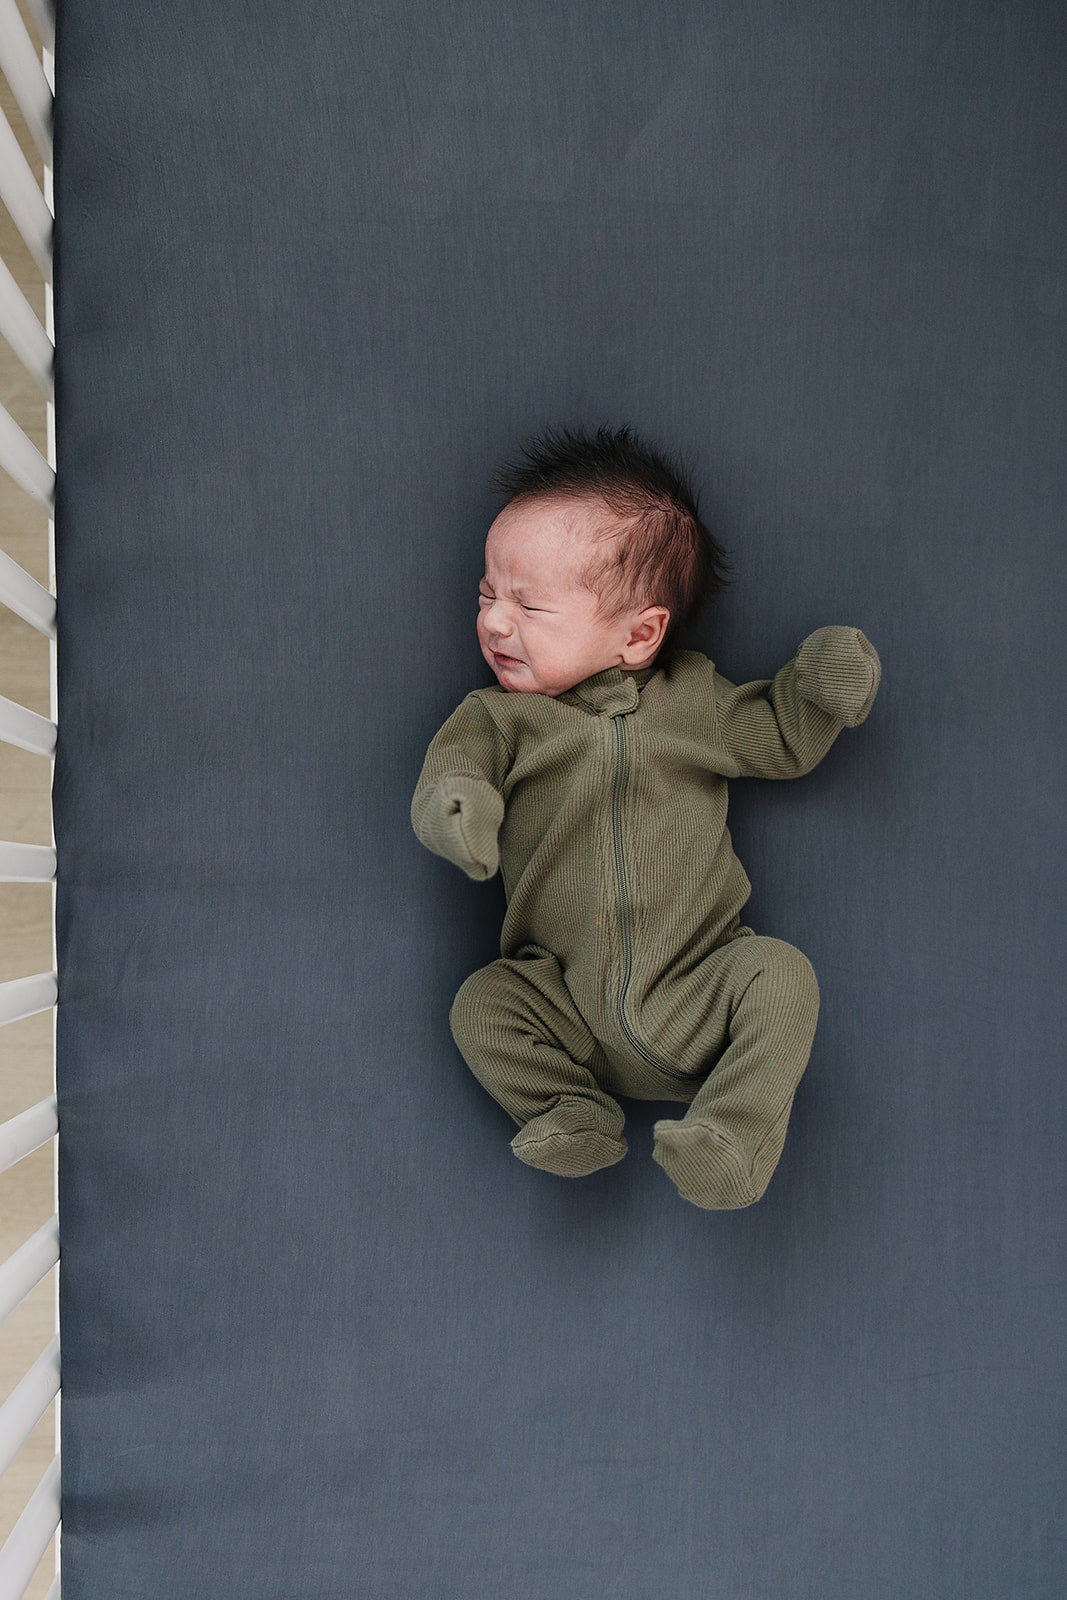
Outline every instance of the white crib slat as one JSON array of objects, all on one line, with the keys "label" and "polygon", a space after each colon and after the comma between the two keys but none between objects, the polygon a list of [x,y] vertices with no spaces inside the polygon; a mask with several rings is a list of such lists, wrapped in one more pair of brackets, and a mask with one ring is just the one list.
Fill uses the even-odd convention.
[{"label": "white crib slat", "polygon": [[11,1312],[57,1262],[59,1258],[58,1218],[53,1216],[11,1256],[0,1265],[0,1322]]},{"label": "white crib slat", "polygon": [[49,400],[54,397],[54,382],[53,375],[54,353],[53,345],[39,319],[6,264],[0,258],[0,332],[7,341],[12,350]]},{"label": "white crib slat", "polygon": [[5,408],[0,404],[0,464],[19,485],[51,516],[55,491],[55,472]]},{"label": "white crib slat", "polygon": [[35,753],[52,756],[55,750],[57,734],[55,723],[0,695],[0,740]]},{"label": "white crib slat", "polygon": [[54,1094],[0,1125],[0,1172],[4,1171],[55,1136],[58,1130],[57,1100]]},{"label": "white crib slat", "polygon": [[25,0],[26,8],[33,20],[42,44],[49,52],[54,52],[55,42],[55,11],[54,0]]},{"label": "white crib slat", "polygon": [[0,602],[51,639],[56,637],[56,600],[46,588],[35,580],[4,551],[0,551]]},{"label": "white crib slat", "polygon": [[[53,220],[51,207],[53,0],[25,0],[44,46],[44,62],[23,21],[16,0],[0,0],[0,67],[45,169],[23,154],[20,138],[0,111],[0,197],[45,282],[46,331],[6,263],[0,260],[0,335],[48,399],[49,454],[47,460],[6,410],[0,405],[0,466],[51,518],[55,496],[53,440],[54,354],[50,333]],[[59,1456],[55,1457],[0,1551],[0,1600],[15,1600],[24,1595],[54,1538],[61,1516]],[[55,1338],[0,1407],[0,1474],[5,1472],[59,1391],[59,1346]],[[58,1218],[54,1216],[0,1266],[0,1321],[52,1270],[59,1258]],[[0,602],[53,641],[50,656],[51,704],[55,715],[56,603],[51,593],[0,551]],[[54,1095],[0,1126],[0,1172],[53,1138],[59,1128]],[[55,722],[0,696],[0,739],[50,757],[56,746]],[[0,985],[0,1024],[54,1007],[57,997],[56,974],[51,971]],[[55,880],[55,850],[0,841],[0,880],[24,882]],[[58,1575],[49,1590],[49,1600],[60,1600]]]},{"label": "white crib slat", "polygon": [[56,855],[53,847],[0,840],[0,882],[51,882],[56,876]]},{"label": "white crib slat", "polygon": [[0,1407],[0,1476],[6,1470],[60,1389],[59,1339],[55,1337]]},{"label": "white crib slat", "polygon": [[53,218],[38,182],[5,115],[0,114],[0,195],[39,269],[47,281],[51,281],[51,250]]},{"label": "white crib slat", "polygon": [[0,1552],[0,1600],[20,1600],[59,1526],[61,1512],[59,1459],[57,1455],[47,1469],[26,1507]]},{"label": "white crib slat", "polygon": [[34,45],[24,25],[15,0],[0,0],[0,65],[26,121],[27,127],[46,163],[51,163],[51,148],[52,94]]},{"label": "white crib slat", "polygon": [[58,991],[56,973],[50,972],[38,974],[0,983],[0,1026],[49,1009],[56,1003]]}]

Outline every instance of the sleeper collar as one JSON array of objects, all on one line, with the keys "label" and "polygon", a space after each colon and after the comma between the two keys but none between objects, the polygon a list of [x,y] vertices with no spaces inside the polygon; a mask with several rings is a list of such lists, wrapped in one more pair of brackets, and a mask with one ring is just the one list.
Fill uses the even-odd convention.
[{"label": "sleeper collar", "polygon": [[561,703],[578,705],[594,714],[606,716],[629,713],[638,708],[640,690],[656,670],[653,664],[637,669],[630,669],[614,666],[595,674],[555,698]]}]

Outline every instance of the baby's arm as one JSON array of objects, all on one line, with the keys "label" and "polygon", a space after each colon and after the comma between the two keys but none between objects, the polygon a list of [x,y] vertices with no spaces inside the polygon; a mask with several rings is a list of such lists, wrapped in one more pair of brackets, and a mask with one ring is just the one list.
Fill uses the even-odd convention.
[{"label": "baby's arm", "polygon": [[843,727],[855,727],[867,717],[880,681],[881,669],[877,653],[858,627],[825,626],[808,635],[793,658],[773,678],[735,686],[716,672],[714,685],[720,738],[738,766],[738,775],[777,778],[797,777],[811,770],[824,757]]},{"label": "baby's arm", "polygon": [[469,695],[449,717],[429,746],[411,804],[411,820],[416,835],[427,848],[454,863],[473,879],[483,880],[493,876],[499,864],[498,833],[505,809],[500,789],[509,765],[507,747],[491,718],[474,695]]}]

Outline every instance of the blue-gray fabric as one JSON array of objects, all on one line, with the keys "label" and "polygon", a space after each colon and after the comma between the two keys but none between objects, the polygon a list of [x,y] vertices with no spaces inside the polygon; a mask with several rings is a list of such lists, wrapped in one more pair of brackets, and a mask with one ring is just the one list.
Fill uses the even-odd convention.
[{"label": "blue-gray fabric", "polygon": [[[1058,0],[809,1],[405,0],[379,7],[328,0],[61,0],[57,52],[59,754],[57,760],[65,1600],[914,1600],[1052,1600],[1067,1591],[1059,1529],[1064,1038],[1061,852],[1065,245],[1062,184],[1067,13]],[[730,825],[755,889],[744,920],[805,950],[820,980],[823,1010],[783,1159],[764,1201],[718,1215],[685,1204],[649,1155],[658,1106],[630,1104],[628,1159],[589,1180],[556,1179],[514,1161],[509,1120],[466,1071],[446,1019],[463,977],[498,953],[502,888],[468,881],[413,838],[408,803],[429,738],[466,691],[491,681],[473,632],[493,463],[543,423],[626,423],[687,459],[734,567],[734,586],[688,639],[735,681],[771,675],[817,625],[858,625],[882,654],[884,679],[872,716],[804,780],[734,784]]]}]

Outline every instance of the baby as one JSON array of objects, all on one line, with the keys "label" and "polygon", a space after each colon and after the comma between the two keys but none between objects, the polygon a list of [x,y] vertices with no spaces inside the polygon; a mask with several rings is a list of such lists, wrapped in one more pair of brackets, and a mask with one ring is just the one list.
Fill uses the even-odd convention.
[{"label": "baby", "polygon": [[555,1174],[581,1177],[620,1160],[627,1151],[619,1096],[688,1103],[683,1118],[655,1122],[653,1155],[688,1201],[712,1209],[744,1207],[761,1198],[780,1157],[795,1091],[810,1054],[820,1000],[813,968],[798,948],[741,924],[739,914],[752,889],[726,828],[728,778],[790,778],[808,772],[824,757],[840,731],[866,719],[880,679],[880,658],[860,630],[842,625],[818,628],[774,678],[734,686],[703,653],[676,648],[672,638],[724,584],[725,555],[703,523],[685,474],[628,429],[546,431],[495,478],[508,500],[488,531],[476,633],[498,684],[469,693],[430,743],[410,811],[422,843],[481,881],[501,869],[506,901],[500,958],[466,978],[449,1013],[455,1042],[475,1075],[520,1127],[511,1147],[522,1162]]}]

